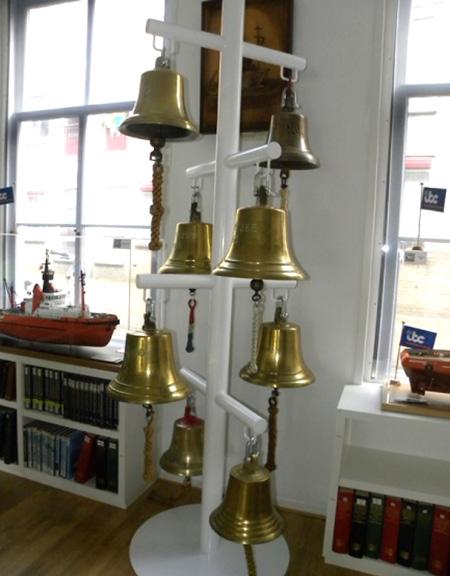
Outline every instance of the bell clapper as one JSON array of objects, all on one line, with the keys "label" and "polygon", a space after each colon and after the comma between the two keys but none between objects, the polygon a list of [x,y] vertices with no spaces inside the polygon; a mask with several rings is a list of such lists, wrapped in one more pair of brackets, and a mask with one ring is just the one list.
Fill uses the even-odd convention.
[{"label": "bell clapper", "polygon": [[288,186],[287,181],[289,177],[289,169],[281,169],[280,172],[281,187],[280,188],[280,208],[286,211],[288,210],[288,206],[289,190]]},{"label": "bell clapper", "polygon": [[189,289],[189,295],[188,306],[189,310],[188,331],[186,347],[185,348],[186,352],[190,353],[195,350],[193,342],[194,337],[195,321],[195,310],[197,305],[196,294],[196,289]]},{"label": "bell clapper", "polygon": [[250,288],[255,292],[252,296],[253,306],[252,330],[251,359],[249,363],[249,371],[254,374],[258,369],[256,361],[257,357],[259,340],[259,334],[264,308],[264,301],[261,292],[264,287],[264,281],[257,279],[253,279],[250,283]]},{"label": "bell clapper", "polygon": [[153,455],[153,438],[154,428],[153,424],[154,420],[154,410],[152,404],[145,404],[144,406],[146,413],[147,422],[144,431],[145,436],[144,455],[144,463],[143,478],[147,481],[153,481],[156,477],[156,470]]}]

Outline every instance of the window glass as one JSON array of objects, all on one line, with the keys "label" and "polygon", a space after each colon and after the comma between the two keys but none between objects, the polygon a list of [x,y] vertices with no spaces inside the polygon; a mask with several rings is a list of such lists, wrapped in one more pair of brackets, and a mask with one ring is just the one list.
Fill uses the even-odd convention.
[{"label": "window glass", "polygon": [[120,320],[120,324],[116,330],[117,334],[124,333],[129,329],[139,329],[142,325],[145,307],[143,290],[136,288],[135,283],[136,274],[149,273],[151,264],[151,253],[148,248],[148,229],[143,229],[109,228],[88,228],[82,240],[82,264],[86,272],[86,297],[91,311],[96,312],[108,311],[117,315]]},{"label": "window glass", "polygon": [[90,102],[107,102],[135,101],[138,94],[140,76],[144,71],[154,69],[155,58],[159,55],[153,48],[152,36],[145,32],[146,20],[150,17],[160,20],[164,19],[164,0],[154,0],[150,3],[146,0],[96,0],[95,7],[91,65],[90,94]]},{"label": "window glass", "polygon": [[450,0],[411,0],[411,14],[409,30],[406,75],[406,83],[423,83],[444,82],[449,80],[448,57],[450,50],[450,36],[449,32],[450,20]]},{"label": "window glass", "polygon": [[152,202],[152,163],[148,160],[151,149],[148,141],[128,137],[118,132],[118,127],[126,117],[124,113],[91,115],[87,123],[84,180],[83,222],[87,224],[150,226],[151,219],[149,209]]},{"label": "window glass", "polygon": [[78,157],[78,123],[77,119],[63,118],[61,119],[28,121],[21,123],[17,149],[16,218],[18,223],[53,224],[75,224],[76,214],[76,200]]},{"label": "window glass", "polygon": [[75,105],[81,105],[84,101],[85,85],[87,0],[78,0],[69,2],[51,4],[30,9],[27,16],[24,69],[23,110],[45,109]]}]

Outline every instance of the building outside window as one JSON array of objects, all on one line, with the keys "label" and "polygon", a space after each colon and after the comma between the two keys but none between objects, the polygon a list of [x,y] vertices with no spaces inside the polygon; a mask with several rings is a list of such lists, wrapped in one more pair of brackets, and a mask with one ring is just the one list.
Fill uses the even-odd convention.
[{"label": "building outside window", "polygon": [[[447,57],[450,52],[450,0],[400,0],[397,43],[390,164],[390,175],[386,216],[385,242],[386,250],[383,264],[372,377],[381,378],[395,373],[401,332],[403,324],[437,333],[435,349],[450,349],[450,197],[450,140],[448,136],[450,128],[450,70]],[[448,190],[444,212],[421,208],[422,189],[428,187]]]},{"label": "building outside window", "polygon": [[8,139],[9,159],[8,181],[14,184],[15,203],[8,207],[4,240],[7,282],[14,284],[17,299],[21,300],[40,279],[40,267],[48,249],[55,274],[55,285],[70,292],[73,304],[79,297],[78,277],[82,269],[86,274],[87,301],[92,311],[116,313],[122,322],[116,333],[141,324],[144,307],[142,291],[134,287],[135,274],[150,272],[151,254],[148,249],[150,217],[152,167],[149,160],[150,146],[148,142],[124,137],[117,128],[132,109],[138,93],[140,76],[144,71],[152,69],[158,53],[153,46],[153,38],[144,31],[147,18],[164,19],[164,0],[71,0],[67,1],[17,0],[11,3],[12,31]]}]

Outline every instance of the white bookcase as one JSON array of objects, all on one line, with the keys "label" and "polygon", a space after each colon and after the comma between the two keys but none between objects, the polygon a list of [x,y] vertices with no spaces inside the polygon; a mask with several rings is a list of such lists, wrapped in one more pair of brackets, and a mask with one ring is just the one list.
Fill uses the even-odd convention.
[{"label": "white bookcase", "polygon": [[[23,477],[69,492],[122,508],[129,506],[150,485],[143,480],[145,410],[141,406],[119,403],[118,428],[114,429],[95,426],[69,419],[48,412],[28,409],[24,408],[24,366],[28,365],[107,380],[113,379],[121,365],[116,363],[62,353],[15,347],[11,345],[0,345],[0,360],[16,362],[16,401],[0,400],[0,405],[15,409],[17,413],[18,464],[6,464],[0,459],[0,470]],[[84,484],[45,473],[25,466],[24,460],[23,427],[32,420],[52,423],[101,436],[118,440],[118,493],[95,488],[95,477]]]},{"label": "white bookcase", "polygon": [[450,420],[381,411],[381,386],[376,384],[348,385],[343,390],[337,409],[335,446],[326,523],[323,553],[327,563],[371,574],[383,576],[404,576],[417,573],[417,571],[403,566],[365,557],[359,559],[346,554],[339,554],[332,551],[332,545],[337,491],[340,486],[436,504],[450,507]]}]

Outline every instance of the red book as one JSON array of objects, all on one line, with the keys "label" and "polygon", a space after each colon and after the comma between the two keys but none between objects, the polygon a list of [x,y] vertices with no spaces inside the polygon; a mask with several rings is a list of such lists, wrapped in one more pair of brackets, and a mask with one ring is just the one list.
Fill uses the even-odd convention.
[{"label": "red book", "polygon": [[338,489],[335,519],[332,549],[334,552],[341,553],[349,553],[349,543],[352,520],[352,514],[354,499],[354,490],[348,488],[340,487]]},{"label": "red book", "polygon": [[384,561],[392,563],[396,563],[397,559],[397,554],[399,530],[402,504],[401,503],[401,499],[397,497],[386,496],[385,507],[383,521],[383,527],[381,544],[380,557]]},{"label": "red book", "polygon": [[439,576],[447,576],[449,567],[450,539],[450,508],[436,505],[434,513],[429,554],[428,570],[433,574]]},{"label": "red book", "polygon": [[80,483],[84,483],[94,475],[95,467],[95,436],[90,434],[85,434],[78,459],[76,463],[74,479]]}]

